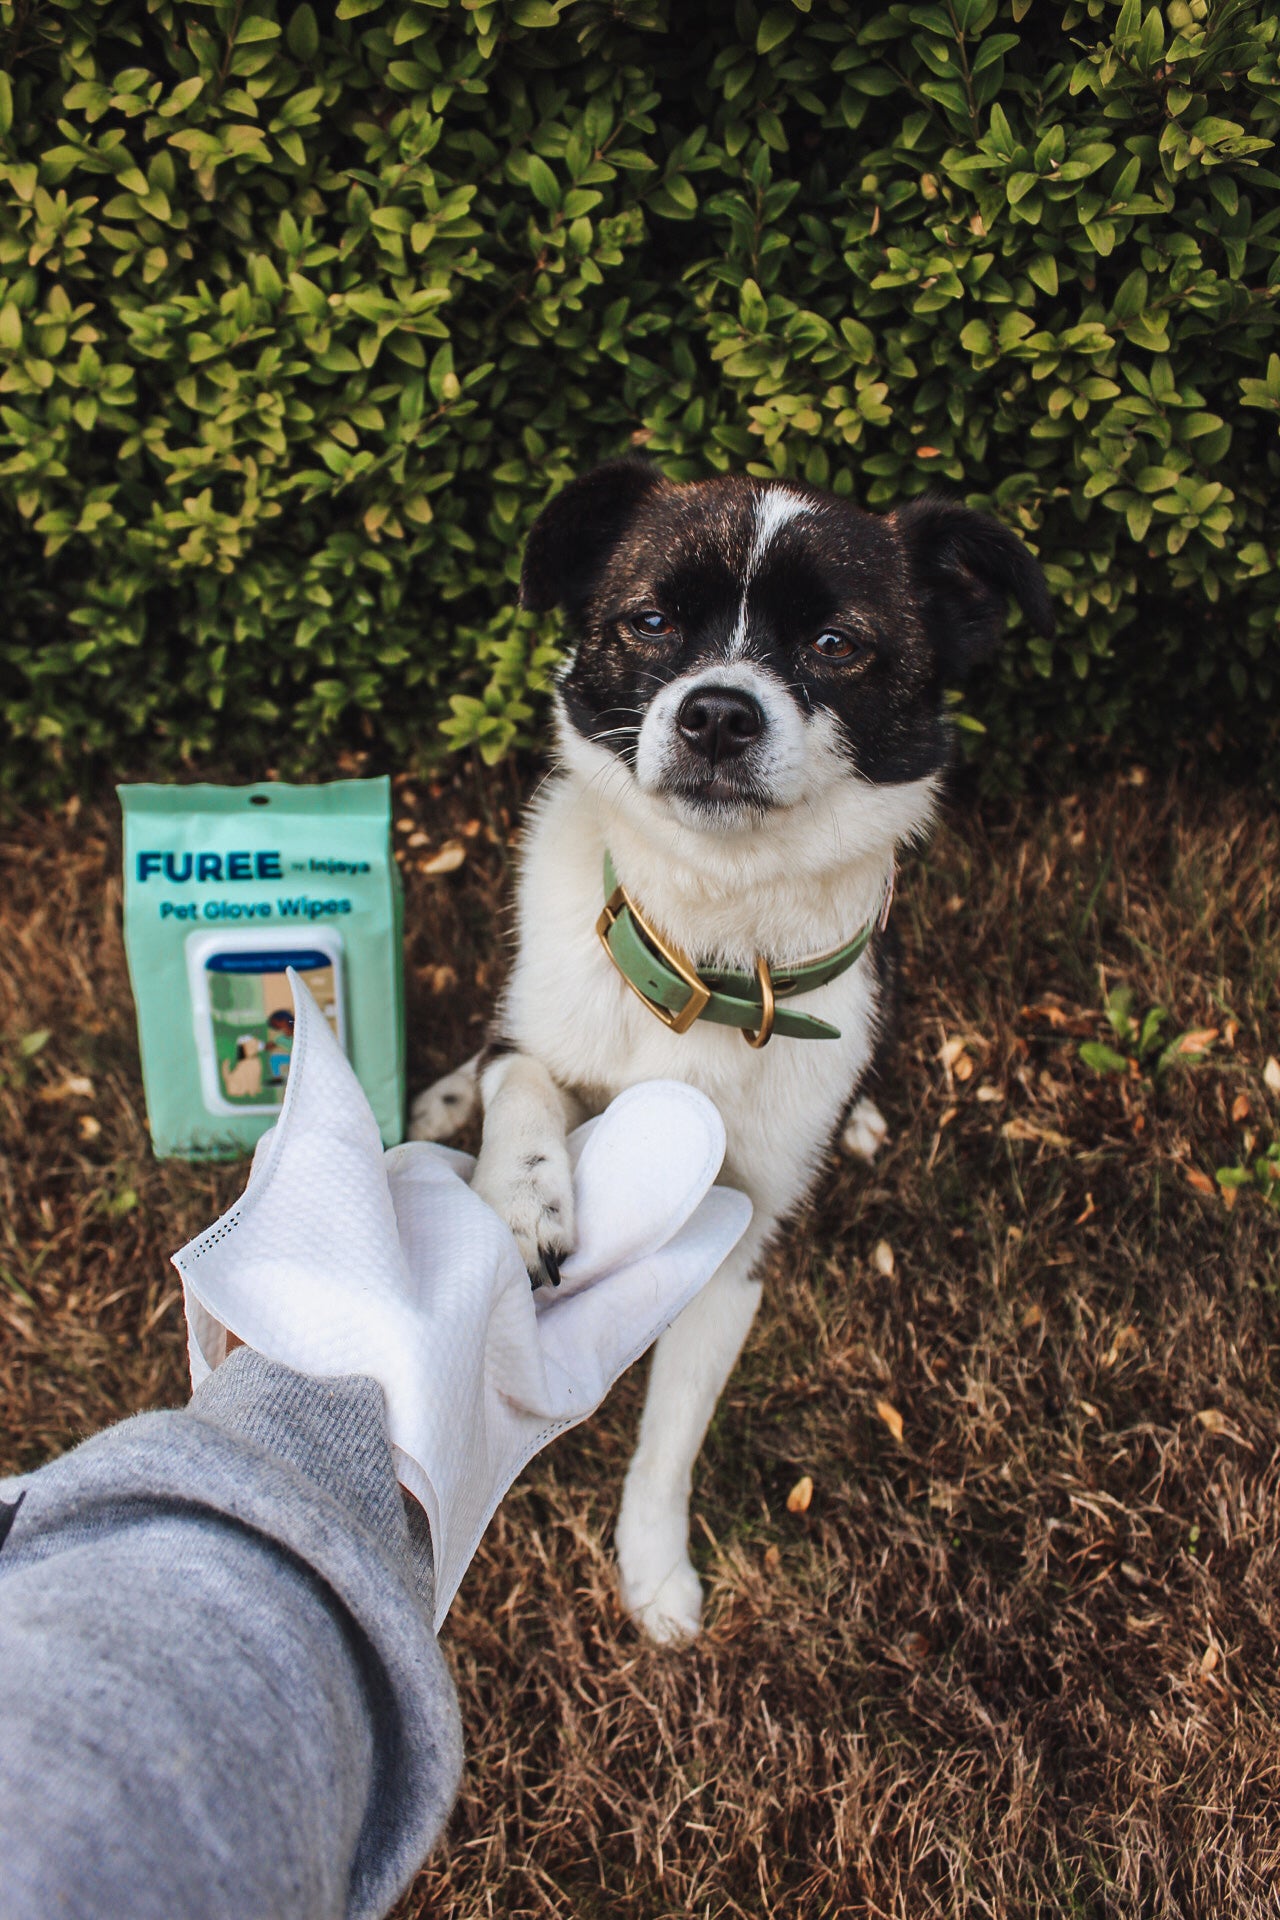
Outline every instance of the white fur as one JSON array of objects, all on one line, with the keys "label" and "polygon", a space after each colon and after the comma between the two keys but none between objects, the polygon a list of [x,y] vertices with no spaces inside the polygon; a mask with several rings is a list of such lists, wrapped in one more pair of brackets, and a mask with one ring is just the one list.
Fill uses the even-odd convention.
[{"label": "white fur", "polygon": [[507,1219],[531,1276],[541,1276],[548,1252],[563,1258],[574,1245],[574,1201],[566,1135],[578,1116],[575,1101],[558,1086],[541,1060],[525,1051],[500,1057],[480,1073],[480,1084],[486,1119],[482,1145],[472,1179],[473,1190]]},{"label": "white fur", "polygon": [[773,487],[759,494],[755,502],[753,541],[746,568],[738,615],[728,649],[729,659],[740,657],[747,645],[748,599],[751,583],[773,538],[780,529],[793,519],[813,512],[812,503],[780,487]]},{"label": "white fur", "polygon": [[[678,754],[676,715],[690,695],[705,689],[730,689],[749,694],[758,703],[765,720],[761,741],[752,758],[752,778],[768,790],[774,806],[788,807],[800,804],[808,790],[821,791],[848,776],[848,760],[840,753],[834,722],[824,710],[806,719],[779,676],[758,662],[736,662],[731,665],[718,664],[681,675],[662,688],[649,705],[639,732],[636,753],[636,778],[641,791],[659,797],[664,808],[706,836],[706,811],[664,790]],[[744,807],[738,821],[743,824],[751,810]],[[717,831],[722,831],[727,817],[722,815]]]},{"label": "white fur", "polygon": [[480,1056],[476,1055],[453,1073],[440,1079],[414,1099],[410,1112],[409,1137],[415,1139],[446,1141],[467,1125],[480,1109],[480,1093],[478,1072]]},{"label": "white fur", "polygon": [[[637,1451],[627,1476],[617,1535],[622,1595],[634,1618],[657,1641],[685,1638],[698,1630],[702,1594],[687,1552],[691,1470],[712,1412],[751,1324],[761,1290],[753,1273],[780,1223],[809,1190],[870,1060],[875,1035],[877,978],[869,956],[804,998],[804,1008],[840,1028],[838,1041],[778,1039],[753,1052],[737,1031],[703,1022],[677,1037],[643,1006],[606,957],[597,936],[606,848],[625,887],[661,932],[696,958],[749,969],[762,952],[776,965],[813,957],[843,943],[880,912],[898,848],[928,830],[937,786],[933,778],[882,789],[863,780],[840,754],[825,714],[806,718],[764,668],[740,662],[709,674],[716,683],[748,687],[765,709],[773,739],[765,773],[777,804],[763,816],[748,809],[707,817],[662,790],[676,708],[700,675],[686,676],[655,698],[642,729],[636,771],[558,718],[562,770],[529,809],[519,890],[520,949],[500,1013],[500,1031],[519,1048],[484,1072],[485,1131],[476,1185],[512,1224],[533,1272],[544,1249],[562,1246],[572,1198],[562,1146],[570,1117],[561,1089],[571,1088],[588,1110],[598,1111],[626,1087],[653,1078],[679,1078],[709,1094],[724,1118],[729,1142],[722,1179],[747,1191],[756,1209],[751,1230],[705,1291],[658,1343]],[[885,1126],[869,1101],[857,1103],[845,1142],[870,1158]],[[475,1062],[416,1102],[414,1132],[421,1137],[443,1109],[434,1094],[476,1084]]]}]

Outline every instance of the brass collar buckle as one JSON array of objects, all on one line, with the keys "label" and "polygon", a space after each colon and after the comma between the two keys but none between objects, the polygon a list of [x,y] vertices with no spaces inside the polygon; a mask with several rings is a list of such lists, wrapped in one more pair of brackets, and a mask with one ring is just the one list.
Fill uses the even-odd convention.
[{"label": "brass collar buckle", "polygon": [[[605,904],[596,924],[596,930],[607,955],[627,984],[648,1009],[668,1028],[677,1034],[683,1034],[689,1030],[709,1003],[712,992],[701,979],[687,955],[664,941],[645,921],[620,882]],[[640,934],[689,989],[689,999],[676,1013],[651,998],[630,978],[613,953],[609,939],[612,928],[624,909],[629,910]]]},{"label": "brass collar buckle", "polygon": [[775,992],[767,960],[761,955],[757,960],[757,976],[760,988],[762,1004],[762,1014],[760,1028],[754,1032],[743,1028],[743,1037],[752,1048],[758,1050],[767,1045],[773,1031],[775,1016]]}]

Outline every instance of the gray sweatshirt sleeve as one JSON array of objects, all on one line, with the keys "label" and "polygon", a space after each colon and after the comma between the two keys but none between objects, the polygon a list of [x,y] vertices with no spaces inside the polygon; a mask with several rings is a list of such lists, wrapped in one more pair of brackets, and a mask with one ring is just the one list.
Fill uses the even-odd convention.
[{"label": "gray sweatshirt sleeve", "polygon": [[30,1475],[0,1482],[0,1911],[10,1920],[336,1920],[384,1914],[414,1875],[452,1804],[462,1759],[455,1693],[432,1631],[432,1586],[425,1525],[411,1537],[386,1435],[381,1390],[369,1379],[309,1380],[242,1348],[214,1373],[184,1410],[137,1415]]}]

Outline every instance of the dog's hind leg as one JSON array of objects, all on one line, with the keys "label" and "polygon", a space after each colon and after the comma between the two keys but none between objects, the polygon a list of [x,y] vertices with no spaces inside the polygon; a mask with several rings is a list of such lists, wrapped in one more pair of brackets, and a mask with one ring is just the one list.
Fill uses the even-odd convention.
[{"label": "dog's hind leg", "polygon": [[650,1639],[662,1643],[691,1639],[699,1630],[703,1592],[688,1552],[689,1508],[693,1467],[718,1400],[749,1331],[761,1297],[761,1283],[750,1277],[764,1234],[752,1228],[686,1310],[657,1341],[636,1452],[626,1476],[616,1536],[621,1596],[627,1610]]},{"label": "dog's hind leg", "polygon": [[479,1111],[481,1099],[479,1077],[481,1055],[477,1054],[454,1072],[438,1080],[414,1098],[410,1110],[408,1136],[412,1140],[446,1141],[468,1124]]},{"label": "dog's hind leg", "polygon": [[573,1249],[575,1232],[572,1178],[566,1135],[578,1117],[577,1103],[559,1087],[543,1064],[526,1053],[510,1052],[488,1060],[479,1076],[485,1111],[482,1144],[472,1181],[473,1190],[503,1217],[512,1230],[534,1285],[547,1281],[558,1285],[560,1261]]}]

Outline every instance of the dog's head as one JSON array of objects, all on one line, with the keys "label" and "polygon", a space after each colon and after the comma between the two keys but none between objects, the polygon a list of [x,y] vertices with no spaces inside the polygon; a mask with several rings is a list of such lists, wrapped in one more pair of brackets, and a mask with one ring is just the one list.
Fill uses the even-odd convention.
[{"label": "dog's head", "polygon": [[1012,594],[1040,633],[1052,632],[1052,613],[1041,568],[1017,537],[991,517],[939,500],[922,499],[882,518],[805,486],[732,477],[677,486],[644,461],[612,461],[567,487],[543,512],[529,536],[522,576],[522,603],[537,612],[563,606],[570,619],[573,654],[560,686],[568,754],[590,743],[628,769],[638,791],[686,827],[720,832],[753,828],[778,811],[892,786],[931,792],[950,752],[943,694],[996,649]]}]

